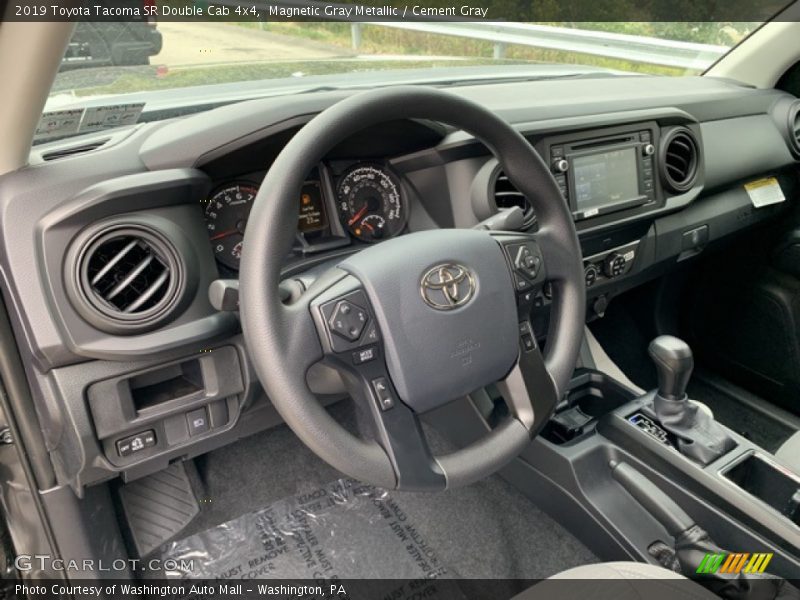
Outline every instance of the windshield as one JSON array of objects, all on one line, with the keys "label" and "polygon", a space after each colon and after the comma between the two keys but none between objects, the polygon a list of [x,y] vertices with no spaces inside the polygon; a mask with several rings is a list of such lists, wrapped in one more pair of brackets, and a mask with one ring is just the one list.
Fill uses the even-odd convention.
[{"label": "windshield", "polygon": [[[559,23],[407,21],[358,23],[354,22],[173,22],[145,20],[117,23],[78,22],[51,92],[45,111],[74,111],[66,129],[54,118],[39,127],[37,141],[124,124],[140,119],[143,111],[171,117],[178,108],[199,107],[274,94],[399,83],[469,84],[504,79],[619,76],[644,73],[667,76],[701,73],[760,25],[756,22],[649,23],[645,22]],[[96,107],[92,114],[78,114],[79,109]]]}]

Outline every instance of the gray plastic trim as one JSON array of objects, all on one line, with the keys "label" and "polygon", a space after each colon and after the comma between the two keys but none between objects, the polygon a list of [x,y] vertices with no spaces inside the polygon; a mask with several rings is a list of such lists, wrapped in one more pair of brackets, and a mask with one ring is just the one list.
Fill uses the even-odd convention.
[{"label": "gray plastic trim", "polygon": [[777,128],[773,119],[766,114],[707,122],[700,125],[702,144],[705,163],[705,184],[708,189],[717,188],[748,177],[758,175],[785,167],[795,163],[781,131]]},{"label": "gray plastic trim", "polygon": [[[238,325],[235,316],[214,311],[207,297],[208,286],[217,276],[217,269],[207,237],[199,203],[209,188],[209,179],[201,171],[186,169],[133,175],[115,179],[93,186],[50,213],[38,225],[37,270],[41,273],[50,314],[58,315],[57,323],[61,333],[60,340],[49,354],[48,367],[63,365],[84,358],[127,358],[137,356],[148,356],[192,343],[198,343],[224,333],[233,333]],[[180,255],[182,285],[169,324],[155,331],[135,336],[108,335],[100,329],[110,329],[114,333],[122,333],[121,327],[111,327],[112,323],[100,323],[74,308],[80,297],[74,279],[63,274],[72,272],[85,239],[106,226],[145,227],[168,239]],[[30,325],[35,330],[38,324],[34,321]],[[132,206],[139,210],[130,213]]]}]

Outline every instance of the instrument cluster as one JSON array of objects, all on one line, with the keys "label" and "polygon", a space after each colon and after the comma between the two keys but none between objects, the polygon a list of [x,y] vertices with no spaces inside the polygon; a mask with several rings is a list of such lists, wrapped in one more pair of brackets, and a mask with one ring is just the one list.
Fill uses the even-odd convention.
[{"label": "instrument cluster", "polygon": [[[303,248],[326,247],[337,241],[348,243],[354,240],[364,243],[374,243],[397,236],[406,228],[408,213],[407,202],[399,178],[388,165],[378,162],[356,162],[340,170],[322,164],[304,184],[299,194],[297,236]],[[241,256],[243,239],[252,206],[264,173],[225,182],[215,188],[204,202],[205,219],[210,242],[219,263],[232,270],[238,270]]]}]

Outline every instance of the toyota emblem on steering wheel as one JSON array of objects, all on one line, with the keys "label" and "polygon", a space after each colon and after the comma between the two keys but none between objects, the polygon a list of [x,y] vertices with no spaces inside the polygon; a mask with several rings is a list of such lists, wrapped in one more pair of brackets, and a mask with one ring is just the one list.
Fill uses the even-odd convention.
[{"label": "toyota emblem on steering wheel", "polygon": [[447,263],[435,266],[427,271],[422,277],[420,287],[423,300],[431,307],[438,310],[451,310],[464,305],[470,301],[474,295],[476,288],[474,278],[466,267],[458,264]]}]

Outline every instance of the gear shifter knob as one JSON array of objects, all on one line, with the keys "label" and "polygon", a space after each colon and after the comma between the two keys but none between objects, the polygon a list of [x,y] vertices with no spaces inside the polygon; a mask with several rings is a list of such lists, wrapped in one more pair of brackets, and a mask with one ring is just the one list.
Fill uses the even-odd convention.
[{"label": "gear shifter knob", "polygon": [[656,338],[650,343],[648,351],[656,366],[658,377],[658,395],[668,400],[680,400],[686,397],[686,390],[694,365],[691,348],[682,340],[674,336],[664,335]]}]

